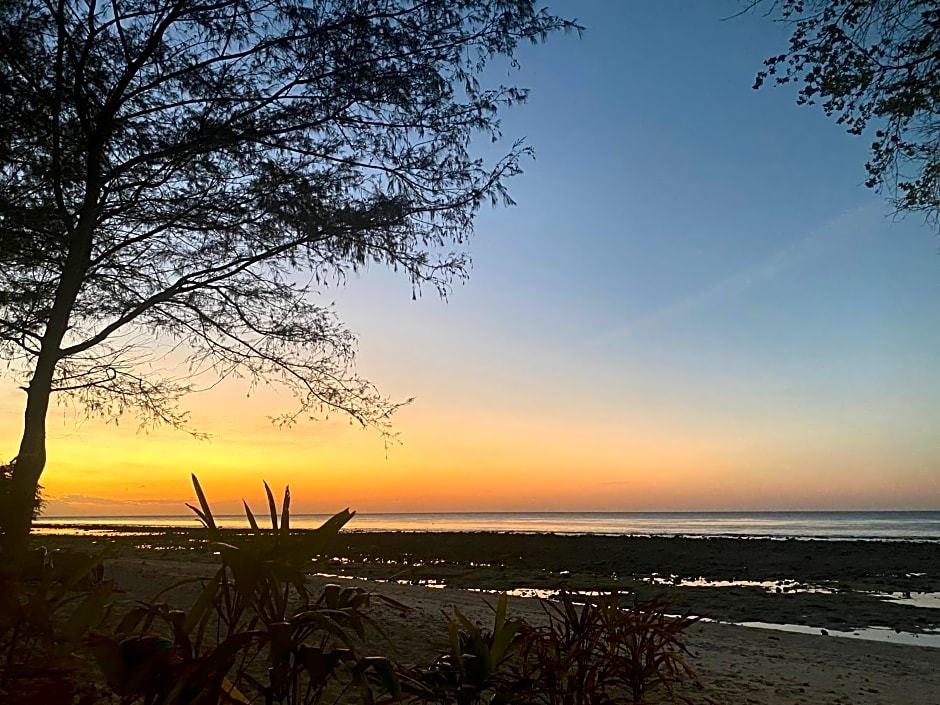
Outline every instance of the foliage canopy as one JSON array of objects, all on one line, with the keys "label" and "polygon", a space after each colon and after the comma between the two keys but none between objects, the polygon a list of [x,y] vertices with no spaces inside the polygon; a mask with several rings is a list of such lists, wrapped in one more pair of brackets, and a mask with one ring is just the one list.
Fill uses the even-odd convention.
[{"label": "foliage canopy", "polygon": [[350,371],[355,340],[329,308],[312,302],[310,292],[373,262],[406,271],[416,286],[426,284],[443,291],[466,272],[467,258],[461,250],[472,230],[474,214],[483,202],[509,202],[504,180],[517,172],[526,148],[518,144],[492,165],[470,153],[476,136],[499,139],[499,109],[525,100],[525,91],[510,85],[483,86],[479,77],[493,58],[511,57],[519,42],[536,42],[572,24],[539,10],[528,0],[113,0],[24,1],[0,4],[0,187],[0,334],[3,354],[27,384],[43,354],[55,361],[51,391],[70,394],[90,411],[110,417],[132,409],[146,422],[185,423],[174,403],[194,382],[142,372],[155,339],[170,340],[194,373],[212,367],[214,376],[240,374],[265,383],[282,382],[296,394],[299,407],[286,418],[321,409],[340,409],[364,424],[380,424],[395,407]]},{"label": "foliage canopy", "polygon": [[787,51],[765,60],[765,69],[757,75],[756,89],[769,80],[777,85],[793,83],[799,84],[798,104],[817,105],[855,136],[874,128],[866,185],[871,188],[887,189],[899,210],[921,212],[936,226],[940,215],[940,6],[931,0],[778,0],[772,10],[793,27]]}]

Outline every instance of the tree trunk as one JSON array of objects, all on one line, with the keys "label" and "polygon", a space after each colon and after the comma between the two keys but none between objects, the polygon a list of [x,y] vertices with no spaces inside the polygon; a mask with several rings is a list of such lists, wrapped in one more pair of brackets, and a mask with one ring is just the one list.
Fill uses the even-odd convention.
[{"label": "tree trunk", "polygon": [[35,493],[46,462],[46,420],[55,369],[61,355],[61,344],[67,330],[72,309],[90,261],[91,234],[94,222],[94,205],[84,209],[77,228],[72,232],[70,248],[42,340],[33,375],[27,390],[27,400],[24,418],[24,428],[18,455],[14,461],[7,514],[2,520],[3,534],[0,544],[5,570],[17,570],[27,549],[35,505]]},{"label": "tree trunk", "polygon": [[[0,518],[3,530],[0,546],[3,569],[18,571],[27,548],[35,505],[35,495],[46,461],[46,420],[55,369],[62,354],[61,345],[68,329],[73,307],[90,265],[94,229],[97,225],[97,205],[100,194],[100,164],[103,147],[103,133],[95,132],[87,135],[89,150],[86,163],[85,179],[86,187],[84,199],[74,227],[69,229],[69,247],[41,341],[33,376],[28,387],[23,433],[18,455],[14,461],[7,516]],[[72,215],[62,208],[60,213],[64,223],[72,222]]]},{"label": "tree trunk", "polygon": [[46,462],[46,437],[45,424],[51,391],[52,376],[56,361],[53,356],[41,354],[32,379],[27,390],[27,402],[24,417],[24,428],[18,455],[14,461],[11,483],[9,489],[7,513],[2,519],[3,526],[2,549],[4,568],[15,570],[21,563],[27,548],[35,505],[37,487]]}]

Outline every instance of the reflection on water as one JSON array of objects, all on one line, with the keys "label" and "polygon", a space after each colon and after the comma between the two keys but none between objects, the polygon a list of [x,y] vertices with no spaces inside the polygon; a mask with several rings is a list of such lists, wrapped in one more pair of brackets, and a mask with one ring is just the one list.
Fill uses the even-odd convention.
[{"label": "reflection on water", "polygon": [[389,583],[401,585],[408,585],[419,586],[434,589],[443,589],[447,586],[444,581],[435,579],[395,579],[395,580],[371,578],[363,578],[351,575],[324,573],[319,572],[309,574],[315,577],[330,579],[335,579],[360,580],[368,582],[381,583]]},{"label": "reflection on water", "polygon": [[549,600],[557,598],[562,592],[565,592],[574,598],[583,597],[597,597],[610,594],[609,592],[601,591],[565,591],[557,589],[519,588],[507,590],[484,589],[476,588],[468,588],[467,592],[473,592],[493,594],[499,594],[504,593],[508,596],[512,597],[533,598],[544,599]]},{"label": "reflection on water", "polygon": [[710,580],[703,577],[693,578],[682,578],[678,575],[662,576],[655,573],[642,581],[657,585],[668,585],[682,587],[731,588],[743,587],[760,588],[772,593],[808,593],[833,594],[838,591],[825,587],[808,585],[792,580],[768,580],[764,581],[746,580]]},{"label": "reflection on water", "polygon": [[[676,575],[664,576],[655,574],[640,580],[657,585],[684,587],[729,588],[760,588],[772,593],[789,594],[814,593],[819,594],[837,594],[840,590],[826,587],[809,585],[791,580],[769,580],[765,581],[743,580],[711,580],[701,577],[692,579],[680,577]],[[893,592],[887,593],[871,592],[865,593],[892,603],[930,609],[940,609],[940,592]]]},{"label": "reflection on water", "polygon": [[[908,632],[882,627],[861,628],[850,631],[841,631],[803,625],[770,623],[757,621],[737,622],[725,622],[701,617],[701,622],[708,622],[753,628],[838,638],[847,638],[935,648],[940,648],[940,630],[933,630],[921,633]],[[488,589],[470,588],[466,592],[497,594],[504,592],[511,597],[544,599],[549,600],[556,598],[563,591],[537,588],[520,588],[504,591]],[[447,587],[443,581],[435,580],[374,580],[370,582],[392,582],[403,585],[418,585],[428,588],[440,589]],[[898,601],[930,598],[935,604],[929,606],[940,606],[940,593],[913,593],[910,598],[902,598]],[[610,594],[602,591],[568,591],[572,597],[592,597]],[[353,579],[354,576],[316,573],[315,576],[327,578]],[[916,606],[927,606],[922,603]]]},{"label": "reflection on water", "polygon": [[[529,598],[550,599],[557,597],[559,593],[559,590],[528,588],[516,588],[505,592],[509,596]],[[495,594],[499,593],[499,590],[470,589],[471,592],[481,592]]]},{"label": "reflection on water", "polygon": [[125,530],[120,528],[80,527],[49,525],[51,526],[34,526],[31,531],[31,535],[38,536],[50,535],[67,536],[110,537],[118,536],[123,537],[132,537],[151,536],[163,533],[163,530]]},{"label": "reflection on water", "polygon": [[914,633],[895,630],[884,627],[861,628],[849,632],[823,629],[801,625],[768,623],[762,622],[744,622],[735,624],[747,627],[842,638],[848,638],[936,648],[940,648],[940,633],[933,632],[923,633]]},{"label": "reflection on water", "polygon": [[880,595],[887,601],[898,604],[909,605],[917,607],[933,609],[940,609],[940,592],[896,592],[892,593],[885,593]]},{"label": "reflection on water", "polygon": [[[399,579],[394,581],[396,584],[403,585],[416,585],[434,589],[442,589],[448,586],[442,581],[431,579],[419,579],[415,580]],[[379,579],[374,582],[388,582],[388,581]]]}]

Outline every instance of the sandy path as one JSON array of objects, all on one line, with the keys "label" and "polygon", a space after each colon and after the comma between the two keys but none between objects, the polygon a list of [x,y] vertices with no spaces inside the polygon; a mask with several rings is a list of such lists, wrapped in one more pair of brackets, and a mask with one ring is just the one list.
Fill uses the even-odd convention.
[{"label": "sandy path", "polygon": [[[688,695],[705,694],[722,704],[798,705],[940,705],[940,649],[772,631],[717,624],[699,624],[691,630],[688,644],[693,655],[692,664],[699,675],[699,684],[689,684]],[[471,619],[488,625],[492,615],[485,601],[493,602],[493,596],[457,589],[434,589],[398,584],[343,580],[342,585],[358,585],[373,593],[386,595],[411,607],[406,611],[374,599],[371,613],[396,642],[398,659],[408,663],[428,663],[446,648],[444,617],[456,607]],[[143,599],[170,581],[212,572],[214,565],[183,561],[124,558],[109,562],[109,573],[123,590],[122,600]],[[536,620],[542,613],[536,600],[511,598],[510,615]],[[187,595],[197,588],[190,587],[178,595],[180,607],[187,604]],[[314,589],[330,581],[320,578],[311,578]]]}]

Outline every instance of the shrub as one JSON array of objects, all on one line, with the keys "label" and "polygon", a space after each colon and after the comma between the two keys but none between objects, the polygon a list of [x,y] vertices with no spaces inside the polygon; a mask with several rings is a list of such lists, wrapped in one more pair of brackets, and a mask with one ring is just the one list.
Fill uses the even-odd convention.
[{"label": "shrub", "polygon": [[547,618],[544,626],[506,618],[507,595],[499,596],[492,631],[484,630],[467,620],[458,610],[449,624],[450,652],[425,669],[406,669],[401,672],[402,687],[412,701],[461,705],[645,705],[691,701],[676,691],[676,686],[693,672],[683,658],[687,651],[683,641],[684,631],[697,620],[688,616],[674,617],[668,613],[674,604],[663,599],[634,604],[625,610],[620,607],[620,595],[615,592],[577,604],[572,596],[562,592],[559,602],[541,600]]},{"label": "shrub", "polygon": [[96,692],[90,684],[82,682],[79,665],[73,656],[90,629],[100,625],[106,618],[114,581],[102,579],[100,568],[104,554],[93,555],[73,554],[57,568],[45,559],[45,549],[29,554],[37,558],[35,570],[0,574],[0,698],[5,703],[60,703],[95,702]]},{"label": "shrub", "polygon": [[585,705],[599,703],[622,703],[639,704],[687,701],[674,689],[684,678],[693,674],[684,657],[688,652],[683,640],[684,632],[698,619],[690,616],[672,616],[673,603],[661,598],[646,602],[637,602],[625,609],[620,607],[620,594],[613,592],[577,605],[571,595],[562,592],[560,603],[542,601],[548,620],[547,628],[527,627],[523,632],[521,656],[516,667],[519,680],[527,684],[528,702],[549,705]]},{"label": "shrub", "polygon": [[518,648],[520,630],[526,626],[523,621],[506,619],[507,596],[503,593],[498,600],[492,632],[478,627],[456,609],[453,621],[448,621],[449,651],[427,668],[403,669],[399,672],[402,688],[412,701],[462,705],[508,702],[507,694],[516,691],[517,680],[507,667]]},{"label": "shrub", "polygon": [[370,621],[364,612],[370,597],[360,589],[328,585],[316,598],[306,589],[303,568],[354,515],[347,510],[336,514],[316,530],[299,535],[290,533],[290,490],[285,490],[280,517],[269,486],[265,485],[271,517],[271,530],[261,529],[248,505],[244,504],[251,532],[246,536],[228,536],[218,527],[197,477],[192,478],[200,506],[194,508],[219,556],[220,565],[212,578],[205,580],[197,599],[185,609],[175,609],[160,598],[187,580],[169,587],[149,603],[143,603],[128,612],[112,631],[93,634],[87,641],[110,687],[126,703],[194,704],[247,703],[260,696],[267,703],[319,703],[349,690],[370,704],[374,684],[392,693],[398,692],[393,669],[387,659],[361,657],[356,650]]},{"label": "shrub", "polygon": [[[13,471],[15,461],[11,461],[10,463],[0,464],[0,535],[4,534],[4,518],[10,514],[9,505],[11,500],[10,493]],[[34,499],[33,518],[34,520],[38,518],[43,505],[42,492],[42,485],[37,485]]]},{"label": "shrub", "polygon": [[361,655],[368,628],[382,632],[366,613],[372,596],[361,589],[327,585],[316,596],[308,590],[304,570],[354,514],[345,509],[311,532],[290,531],[290,491],[286,488],[280,510],[265,482],[271,525],[263,530],[246,502],[247,534],[220,530],[197,478],[192,476],[199,505],[193,507],[220,562],[212,577],[198,579],[201,589],[190,605],[170,605],[167,597],[188,579],[171,585],[148,602],[138,603],[117,621],[106,621],[114,581],[102,580],[98,569],[102,556],[76,557],[63,576],[44,562],[35,583],[0,584],[0,664],[0,692],[6,702],[29,701],[39,695],[47,702],[94,702],[95,689],[77,681],[78,667],[67,659],[80,643],[92,653],[110,690],[123,703],[154,705],[212,705],[259,702],[292,705],[357,701],[365,705],[399,702],[450,705],[625,705],[690,702],[675,687],[692,672],[685,660],[684,632],[697,619],[671,616],[672,603],[659,599],[622,608],[618,592],[578,602],[565,592],[557,602],[543,600],[544,624],[533,624],[507,616],[507,595],[498,597],[491,630],[476,625],[457,610],[447,624],[449,649],[426,668],[402,667],[383,657]]}]

